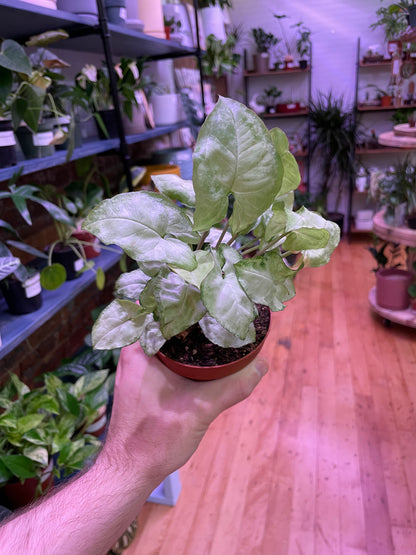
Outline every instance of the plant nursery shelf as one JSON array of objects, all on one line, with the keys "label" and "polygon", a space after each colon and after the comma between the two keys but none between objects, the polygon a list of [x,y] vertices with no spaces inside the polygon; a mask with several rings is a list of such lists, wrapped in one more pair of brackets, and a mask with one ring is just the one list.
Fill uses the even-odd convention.
[{"label": "plant nursery shelf", "polygon": [[388,322],[393,322],[410,327],[416,328],[416,312],[410,308],[403,310],[392,310],[380,307],[376,302],[376,287],[373,287],[369,293],[369,303],[372,310],[383,318]]},{"label": "plant nursery shelf", "polygon": [[[20,161],[17,165],[0,169],[0,181],[7,180],[16,172],[17,167],[23,166],[22,174],[24,175],[61,165],[66,163],[66,151],[62,150],[48,157]],[[94,140],[85,142],[80,148],[75,149],[70,161],[118,149],[120,142],[118,138],[104,140]],[[189,125],[185,120],[172,125],[156,127],[139,134],[125,136],[127,144],[133,144],[167,134]]]},{"label": "plant nursery shelf", "polygon": [[401,109],[406,108],[416,108],[416,104],[406,105],[400,106],[396,106],[390,105],[392,106],[370,105],[366,105],[360,104],[357,106],[357,110],[361,112],[366,112],[387,111],[392,111]]},{"label": "plant nursery shelf", "polygon": [[244,73],[244,77],[274,76],[279,75],[286,75],[300,73],[305,73],[311,70],[309,66],[304,69],[298,67],[279,70],[271,70],[266,72],[246,71]]},{"label": "plant nursery shelf", "polygon": [[385,223],[383,216],[383,211],[378,211],[373,218],[373,232],[379,237],[384,240],[402,244],[411,247],[416,247],[416,230],[403,226],[392,226]]},{"label": "plant nursery shelf", "polygon": [[386,66],[391,66],[392,60],[390,59],[384,59],[384,60],[377,62],[366,62],[360,61],[359,66],[362,68],[366,68]]},{"label": "plant nursery shelf", "polygon": [[[11,38],[24,41],[29,37],[52,29],[64,29],[73,37],[56,43],[56,47],[78,51],[102,53],[102,45],[99,33],[98,25],[92,25],[90,19],[67,12],[40,7],[18,0],[0,0],[0,6],[2,17],[0,21],[0,37],[5,38]],[[172,41],[156,38],[123,26],[109,24],[113,54],[137,58],[139,53],[141,57],[162,58],[167,57],[190,56],[195,55],[196,49],[182,46]]]},{"label": "plant nursery shelf", "polygon": [[[55,314],[75,297],[95,281],[95,273],[92,271],[87,271],[78,278],[64,283],[61,287],[54,291],[42,291],[43,304],[41,308],[33,313],[21,315],[13,315],[8,312],[6,304],[3,298],[0,301],[0,331],[2,343],[0,349],[0,360],[14,349],[37,329],[45,323]],[[116,252],[103,250],[99,256],[94,259],[97,266],[101,267],[105,271],[115,265],[119,260],[121,256],[121,251],[116,247],[112,247]]]},{"label": "plant nursery shelf", "polygon": [[387,147],[381,146],[378,148],[360,148],[355,151],[357,156],[364,155],[369,155],[367,154],[376,155],[390,153],[398,153],[403,151],[403,148],[395,147]]},{"label": "plant nursery shelf", "polygon": [[261,118],[266,119],[279,118],[294,117],[298,117],[308,115],[310,109],[306,108],[304,109],[291,112],[277,112],[274,114],[262,114]]}]

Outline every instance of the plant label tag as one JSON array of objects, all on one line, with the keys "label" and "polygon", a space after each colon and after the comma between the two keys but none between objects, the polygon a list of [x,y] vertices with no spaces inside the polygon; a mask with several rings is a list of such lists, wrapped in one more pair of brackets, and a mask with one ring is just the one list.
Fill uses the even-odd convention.
[{"label": "plant label tag", "polygon": [[41,293],[41,286],[39,278],[35,281],[29,281],[29,280],[24,284],[25,294],[26,298],[32,298],[36,296]]},{"label": "plant label tag", "polygon": [[34,146],[47,146],[51,144],[53,140],[54,136],[52,131],[47,131],[49,132],[44,132],[38,133],[33,135],[33,142]]},{"label": "plant label tag", "polygon": [[13,131],[2,131],[4,132],[0,132],[0,147],[8,146],[12,146],[16,145],[16,142]]},{"label": "plant label tag", "polygon": [[84,261],[81,259],[77,259],[74,263],[74,268],[76,272],[81,271],[84,265]]}]

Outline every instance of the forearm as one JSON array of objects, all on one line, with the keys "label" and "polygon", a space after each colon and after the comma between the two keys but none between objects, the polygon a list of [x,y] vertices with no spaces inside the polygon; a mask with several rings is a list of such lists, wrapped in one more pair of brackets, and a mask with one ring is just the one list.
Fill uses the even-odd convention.
[{"label": "forearm", "polygon": [[157,478],[143,471],[143,475],[138,477],[138,473],[125,471],[117,473],[117,469],[103,452],[91,469],[31,509],[22,513],[0,528],[0,550],[3,555],[34,555],[49,555],[53,554],[66,555],[104,555],[137,516],[142,506],[153,489],[158,485]]}]

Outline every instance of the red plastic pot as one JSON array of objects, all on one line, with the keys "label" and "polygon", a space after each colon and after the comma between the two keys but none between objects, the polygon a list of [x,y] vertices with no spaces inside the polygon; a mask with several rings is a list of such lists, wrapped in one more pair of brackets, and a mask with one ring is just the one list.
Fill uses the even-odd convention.
[{"label": "red plastic pot", "polygon": [[406,310],[409,306],[410,301],[408,289],[412,279],[411,273],[405,270],[395,269],[380,269],[376,275],[376,304],[381,307],[392,310]]},{"label": "red plastic pot", "polygon": [[87,259],[91,259],[96,257],[100,254],[101,250],[98,238],[92,234],[86,231],[82,230],[77,230],[72,233],[72,236],[81,241],[91,243],[88,245],[83,245],[84,252]]},{"label": "red plastic pot", "polygon": [[[25,506],[33,502],[36,498],[36,489],[38,485],[38,478],[30,478],[25,480],[23,484],[18,481],[8,483],[0,488],[0,504],[12,510],[14,510]],[[41,481],[42,492],[44,493],[48,492],[53,485],[54,478],[52,472],[52,460],[49,465],[45,470],[42,476]]]}]

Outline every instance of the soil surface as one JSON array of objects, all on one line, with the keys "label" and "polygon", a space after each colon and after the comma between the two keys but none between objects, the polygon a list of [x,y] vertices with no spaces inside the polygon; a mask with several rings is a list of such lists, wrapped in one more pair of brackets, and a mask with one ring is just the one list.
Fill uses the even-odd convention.
[{"label": "soil surface", "polygon": [[210,342],[203,334],[199,324],[195,324],[185,332],[173,337],[167,341],[160,350],[165,355],[174,360],[187,364],[199,366],[214,366],[228,363],[249,354],[263,340],[267,333],[270,322],[270,312],[267,306],[257,305],[259,316],[255,319],[254,324],[256,331],[256,341],[252,343],[239,348],[223,348]]}]

